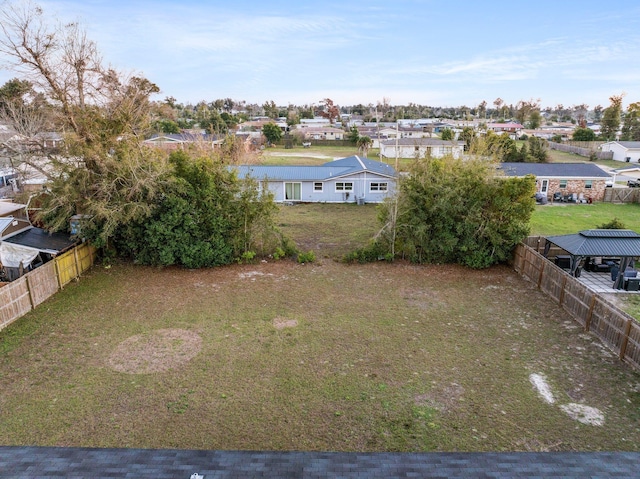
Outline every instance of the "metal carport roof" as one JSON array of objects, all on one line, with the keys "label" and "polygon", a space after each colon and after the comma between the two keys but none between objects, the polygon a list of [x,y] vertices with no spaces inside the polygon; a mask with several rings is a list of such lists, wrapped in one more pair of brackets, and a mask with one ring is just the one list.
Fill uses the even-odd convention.
[{"label": "metal carport roof", "polygon": [[[586,257],[617,257],[621,258],[620,270],[624,271],[628,265],[632,264],[634,257],[640,257],[640,234],[630,230],[606,229],[597,229],[593,230],[585,230],[575,234],[546,237],[547,243],[545,247],[545,256],[547,256],[551,243],[568,252],[571,258],[570,270],[572,275],[579,276],[579,263]],[[614,285],[614,289],[621,289],[623,285],[623,275],[619,274]]]}]

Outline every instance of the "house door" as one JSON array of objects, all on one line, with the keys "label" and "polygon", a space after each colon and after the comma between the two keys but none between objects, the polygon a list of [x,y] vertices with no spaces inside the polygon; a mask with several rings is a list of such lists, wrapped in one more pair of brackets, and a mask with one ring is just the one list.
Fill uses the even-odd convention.
[{"label": "house door", "polygon": [[291,201],[296,200],[301,200],[301,183],[285,183],[285,200]]},{"label": "house door", "polygon": [[540,192],[545,194],[548,192],[549,180],[545,179],[541,180],[541,185]]}]

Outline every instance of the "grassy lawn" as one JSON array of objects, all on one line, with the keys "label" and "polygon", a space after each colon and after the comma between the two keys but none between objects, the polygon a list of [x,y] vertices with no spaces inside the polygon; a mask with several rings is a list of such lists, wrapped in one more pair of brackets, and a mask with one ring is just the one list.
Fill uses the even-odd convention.
[{"label": "grassy lawn", "polygon": [[584,204],[560,204],[537,205],[531,220],[531,235],[552,235],[569,234],[588,229],[593,229],[616,218],[620,219],[626,227],[636,231],[640,231],[640,204],[625,204],[595,203],[590,205]]},{"label": "grassy lawn", "polygon": [[[400,262],[392,264],[345,265],[332,260],[370,234],[374,207],[335,204],[325,210],[315,205],[298,205],[281,209],[279,222],[303,249],[314,249],[321,260],[304,266],[288,260],[202,270],[158,269],[121,264],[108,268],[97,267],[0,334],[0,444],[213,449],[376,451],[471,451],[640,450],[640,376],[618,361],[532,285],[506,266],[477,271],[448,265],[415,266]],[[578,422],[568,412],[586,406],[599,410],[604,421],[598,426]],[[531,383],[531,374],[543,375],[556,401],[546,403]]]}]

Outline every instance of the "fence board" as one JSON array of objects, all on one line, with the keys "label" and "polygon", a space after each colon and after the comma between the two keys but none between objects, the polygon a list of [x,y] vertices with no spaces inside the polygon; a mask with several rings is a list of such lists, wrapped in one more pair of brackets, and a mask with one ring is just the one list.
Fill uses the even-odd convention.
[{"label": "fence board", "polygon": [[583,326],[585,326],[590,312],[593,298],[595,294],[585,286],[572,277],[570,280],[566,282],[562,306],[567,311]]},{"label": "fence board", "polygon": [[58,278],[60,283],[60,287],[62,287],[78,277],[78,269],[75,257],[75,251],[72,250],[54,259],[58,273]]},{"label": "fence board", "polygon": [[31,310],[32,308],[26,277],[21,277],[0,289],[0,329],[5,327]]},{"label": "fence board", "polygon": [[59,290],[58,280],[56,274],[55,265],[53,261],[51,261],[30,272],[24,276],[27,278],[29,291],[30,291],[32,304],[34,308],[54,294]]},{"label": "fence board", "polygon": [[78,274],[81,274],[88,270],[93,264],[95,259],[95,248],[91,246],[87,243],[84,243],[76,248],[76,252],[78,267]]},{"label": "fence board", "polygon": [[543,276],[540,283],[540,289],[560,304],[563,297],[563,289],[566,283],[566,277],[570,275],[554,264],[548,263],[545,268]]},{"label": "fence board", "polygon": [[597,297],[592,313],[589,328],[599,339],[614,351],[619,351],[624,339],[627,322],[629,318],[627,314],[601,298]]},{"label": "fence board", "polygon": [[628,340],[623,359],[633,365],[640,370],[640,324],[636,321],[632,321],[630,331],[628,336]]}]

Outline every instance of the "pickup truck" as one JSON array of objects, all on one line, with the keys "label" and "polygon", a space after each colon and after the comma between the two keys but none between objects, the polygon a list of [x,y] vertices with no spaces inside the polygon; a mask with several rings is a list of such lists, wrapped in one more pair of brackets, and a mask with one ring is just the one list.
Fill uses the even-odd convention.
[{"label": "pickup truck", "polygon": [[627,181],[627,186],[630,187],[640,187],[640,179],[632,179]]}]

